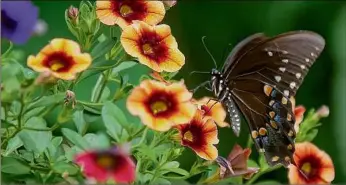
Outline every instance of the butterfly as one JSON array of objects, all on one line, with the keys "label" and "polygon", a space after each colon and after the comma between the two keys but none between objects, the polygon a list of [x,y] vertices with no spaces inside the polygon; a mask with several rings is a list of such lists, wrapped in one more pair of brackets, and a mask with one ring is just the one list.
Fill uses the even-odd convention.
[{"label": "butterfly", "polygon": [[236,136],[239,136],[241,125],[241,115],[245,118],[250,133],[256,147],[259,152],[263,152],[267,163],[271,166],[281,164],[286,167],[290,164],[295,164],[293,157],[295,149],[295,144],[296,133],[294,129],[295,118],[292,106],[291,98],[295,96],[309,70],[323,50],[325,45],[325,40],[319,34],[309,31],[292,31],[272,37],[268,37],[262,33],[255,34],[248,37],[235,46],[227,58],[221,70],[212,69],[211,74],[211,79],[208,83],[218,102],[222,103],[229,115],[232,129]]}]

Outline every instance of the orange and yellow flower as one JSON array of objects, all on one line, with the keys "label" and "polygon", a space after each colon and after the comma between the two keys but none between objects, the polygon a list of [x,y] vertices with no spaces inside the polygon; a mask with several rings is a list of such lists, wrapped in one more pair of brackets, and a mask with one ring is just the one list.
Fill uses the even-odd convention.
[{"label": "orange and yellow flower", "polygon": [[174,72],[180,70],[185,63],[185,57],[178,48],[178,45],[175,39],[171,34],[171,30],[169,26],[164,24],[153,26],[141,21],[133,21],[134,23],[123,30],[121,37],[121,42],[124,49],[128,54],[134,57],[138,58],[139,62],[149,67],[155,71],[160,72],[164,71],[169,72]]},{"label": "orange and yellow flower", "polygon": [[226,117],[226,112],[223,107],[221,103],[214,100],[211,100],[213,99],[208,97],[204,97],[199,100],[195,101],[199,109],[203,111],[203,114],[205,118],[209,118],[215,121],[218,126],[221,127],[229,127],[230,125],[226,122],[224,121]]},{"label": "orange and yellow flower", "polygon": [[168,85],[162,82],[151,80],[143,80],[140,85],[135,88],[129,96],[127,100],[127,108],[131,114],[139,116],[143,124],[147,125],[151,129],[159,131],[165,131],[169,130],[172,126],[180,124],[189,122],[193,117],[197,109],[195,105],[191,102],[192,94],[187,89],[183,81],[173,83]]},{"label": "orange and yellow flower", "polygon": [[335,175],[334,166],[332,160],[329,155],[310,142],[305,142],[301,143],[297,143],[294,155],[294,161],[296,162],[296,166],[292,165],[289,166],[289,170],[288,177],[290,184],[330,184],[334,179]]},{"label": "orange and yellow flower", "polygon": [[57,38],[58,39],[53,39],[50,43],[41,50],[38,55],[34,56],[32,55],[28,57],[27,61],[27,65],[35,71],[40,72],[50,71],[54,77],[66,80],[70,80],[74,79],[76,74],[86,69],[90,66],[92,59],[90,55],[86,53],[81,53],[80,46],[76,42],[67,39]]},{"label": "orange and yellow flower", "polygon": [[195,151],[197,155],[206,160],[215,160],[218,156],[218,151],[214,144],[218,144],[219,140],[218,139],[218,133],[216,124],[210,119],[203,119],[202,111],[197,110],[195,115],[193,119],[189,123],[185,124],[177,125],[176,127],[179,132],[179,136],[182,145],[190,148]]},{"label": "orange and yellow flower", "polygon": [[99,20],[103,23],[107,25],[113,25],[117,24],[124,30],[128,25],[132,24],[132,21],[136,20],[143,21],[151,25],[155,25],[162,21],[165,15],[165,9],[164,5],[161,1],[131,0],[97,0],[96,3],[96,13]]}]

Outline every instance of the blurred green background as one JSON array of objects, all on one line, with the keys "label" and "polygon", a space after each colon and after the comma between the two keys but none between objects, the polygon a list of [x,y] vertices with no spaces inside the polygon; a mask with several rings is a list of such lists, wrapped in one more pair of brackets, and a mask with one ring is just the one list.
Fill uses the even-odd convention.
[{"label": "blurred green background", "polygon": [[[214,66],[212,61],[204,49],[201,40],[201,36],[207,36],[206,40],[207,46],[216,59],[219,66],[221,66],[229,52],[239,41],[252,34],[259,32],[263,32],[271,36],[293,30],[311,30],[320,34],[326,39],[326,47],[322,54],[311,69],[297,95],[297,104],[303,104],[307,109],[317,108],[323,104],[330,106],[331,113],[329,117],[322,120],[323,124],[314,143],[329,154],[332,158],[336,169],[336,177],[334,183],[346,182],[346,116],[345,112],[346,108],[346,8],[346,2],[312,1],[243,1],[239,2],[233,1],[201,1],[185,0],[179,2],[171,9],[167,13],[163,22],[171,26],[172,32],[178,42],[180,50],[185,54],[186,64],[175,79],[184,78],[189,89],[208,79],[209,75],[198,75],[188,76],[192,70],[210,71]],[[25,46],[18,47],[25,50],[26,55],[35,54],[52,39],[58,37],[74,39],[68,30],[64,20],[64,11],[71,5],[78,7],[79,1],[41,1],[34,1],[40,10],[40,18],[48,22],[48,31],[44,36],[32,38]],[[245,123],[243,123],[243,129],[240,137],[236,138],[230,129],[220,129],[219,155],[227,156],[235,142],[245,146],[248,134]],[[78,99],[86,99],[90,98],[90,92],[95,83],[97,76],[89,79],[78,86],[76,94]],[[126,72],[131,74],[130,79],[133,83],[137,83],[140,75],[149,71],[146,67],[141,66]],[[180,160],[184,168],[189,168],[196,157],[189,149]],[[285,168],[262,177],[276,179],[287,183]],[[203,96],[212,96],[210,92],[200,91],[196,94],[196,98]],[[99,125],[92,125],[91,129],[97,130],[103,127]],[[138,121],[135,117],[128,115],[131,120]],[[124,109],[124,101],[118,102]],[[254,151],[252,155],[256,156],[258,152]]]}]

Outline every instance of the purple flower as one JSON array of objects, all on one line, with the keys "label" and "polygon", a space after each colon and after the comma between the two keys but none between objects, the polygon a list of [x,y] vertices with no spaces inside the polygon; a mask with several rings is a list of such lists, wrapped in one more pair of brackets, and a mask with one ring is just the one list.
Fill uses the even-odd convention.
[{"label": "purple flower", "polygon": [[1,1],[1,37],[6,38],[17,44],[24,44],[29,38],[32,34],[38,17],[38,8],[29,1]]}]

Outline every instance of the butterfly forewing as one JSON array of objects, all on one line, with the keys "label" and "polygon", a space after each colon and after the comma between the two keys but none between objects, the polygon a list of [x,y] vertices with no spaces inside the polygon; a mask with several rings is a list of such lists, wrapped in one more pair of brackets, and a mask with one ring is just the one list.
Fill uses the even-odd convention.
[{"label": "butterfly forewing", "polygon": [[[294,126],[295,120],[290,99],[294,97],[308,71],[324,48],[325,42],[323,38],[315,33],[307,31],[297,31],[282,34],[272,38],[268,38],[262,34],[256,34],[249,37],[236,46],[235,48],[227,59],[221,74],[221,80],[225,82],[230,92],[230,97],[245,118],[256,146],[259,150],[264,152],[267,161],[271,166],[280,163],[286,166],[291,163],[294,163],[293,158],[295,133]],[[223,103],[227,108],[230,104],[224,101]],[[220,90],[225,89],[220,86]]]}]

